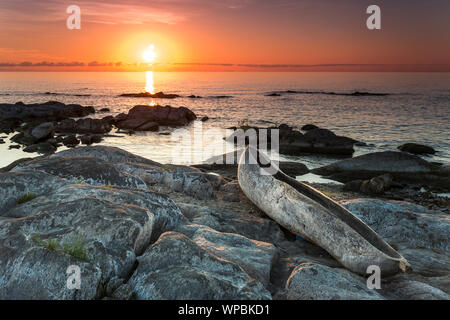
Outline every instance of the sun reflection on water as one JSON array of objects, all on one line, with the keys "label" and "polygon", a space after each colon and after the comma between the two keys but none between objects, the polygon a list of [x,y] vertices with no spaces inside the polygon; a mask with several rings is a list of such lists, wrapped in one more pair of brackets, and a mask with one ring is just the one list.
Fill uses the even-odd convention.
[{"label": "sun reflection on water", "polygon": [[146,76],[146,82],[145,91],[150,93],[153,94],[155,93],[154,87],[153,72],[151,71],[147,71],[145,72]]}]

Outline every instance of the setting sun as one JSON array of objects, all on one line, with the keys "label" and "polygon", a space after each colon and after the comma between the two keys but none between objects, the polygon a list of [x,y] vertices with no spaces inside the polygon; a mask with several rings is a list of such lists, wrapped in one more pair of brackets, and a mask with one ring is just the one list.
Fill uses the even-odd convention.
[{"label": "setting sun", "polygon": [[149,46],[146,51],[143,52],[142,56],[144,61],[148,63],[150,63],[154,62],[156,57],[155,48],[153,44]]}]

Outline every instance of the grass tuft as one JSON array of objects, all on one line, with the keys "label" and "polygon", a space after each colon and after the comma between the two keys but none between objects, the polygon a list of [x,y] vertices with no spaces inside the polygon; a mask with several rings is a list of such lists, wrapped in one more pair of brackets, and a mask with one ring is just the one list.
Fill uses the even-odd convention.
[{"label": "grass tuft", "polygon": [[17,200],[17,204],[22,204],[30,201],[36,198],[37,196],[33,193],[28,193],[23,195]]},{"label": "grass tuft", "polygon": [[54,251],[63,252],[70,255],[79,260],[87,262],[90,262],[89,254],[86,248],[86,241],[84,236],[79,236],[69,241],[67,241],[61,246],[57,239],[49,239],[45,240],[41,239],[39,235],[34,234],[32,237],[32,241],[36,244],[40,246],[44,247],[50,251]]}]

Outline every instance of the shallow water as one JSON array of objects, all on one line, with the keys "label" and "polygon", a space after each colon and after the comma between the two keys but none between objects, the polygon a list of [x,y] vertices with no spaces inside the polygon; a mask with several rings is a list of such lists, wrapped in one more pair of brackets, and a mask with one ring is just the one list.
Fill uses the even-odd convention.
[{"label": "shallow water", "polygon": [[[202,125],[204,135],[201,147],[180,147],[180,135],[186,137],[186,133],[165,127],[166,136],[156,133],[141,133],[131,136],[121,134],[121,138],[106,138],[102,145],[116,146],[159,162],[194,164],[230,150],[233,146],[223,144],[224,129],[237,124],[244,119],[248,119],[249,124],[264,126],[285,123],[297,127],[310,123],[333,130],[337,134],[348,136],[372,145],[372,147],[356,147],[356,155],[383,150],[392,150],[406,142],[426,143],[439,151],[434,157],[424,157],[430,161],[438,161],[450,165],[450,73],[329,73],[325,72],[299,73],[249,72],[162,73],[32,72],[1,72],[0,77],[0,103],[14,103],[20,101],[27,103],[44,102],[50,100],[94,106],[99,109],[106,107],[111,108],[111,113],[98,113],[94,117],[102,117],[128,111],[132,107],[137,104],[187,106],[199,116],[207,116],[211,119],[204,123],[197,121],[186,128],[190,135]],[[178,99],[125,98],[117,96],[123,93],[136,93],[144,91],[174,93],[186,96]],[[17,158],[35,156],[18,150],[8,150],[8,143],[0,146],[0,167],[8,164]],[[333,162],[337,159],[316,156],[281,157],[288,160],[303,162],[310,168]],[[388,96],[354,96],[321,94],[320,92],[350,93],[355,92],[388,93]],[[284,94],[279,97],[267,97],[268,93],[287,90],[318,92],[314,94]],[[202,99],[190,99],[186,97],[192,94],[202,96]],[[232,96],[224,99],[213,98],[220,95]]]}]

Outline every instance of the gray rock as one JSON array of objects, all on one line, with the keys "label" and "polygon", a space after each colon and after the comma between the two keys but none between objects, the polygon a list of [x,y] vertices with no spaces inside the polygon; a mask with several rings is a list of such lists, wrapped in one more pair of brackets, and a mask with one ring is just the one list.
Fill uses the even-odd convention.
[{"label": "gray rock", "polygon": [[241,267],[248,275],[262,283],[267,288],[270,282],[270,274],[272,267],[277,255],[277,249],[271,244],[259,241],[252,240],[237,234],[219,232],[207,227],[198,225],[189,225],[183,229],[191,229],[186,232],[194,242],[202,248],[218,257],[234,263]]},{"label": "gray rock", "polygon": [[390,281],[385,283],[383,287],[382,286],[383,291],[388,292],[389,296],[394,299],[409,300],[450,300],[450,295],[445,292],[426,283],[419,281],[411,279],[404,279],[404,277],[397,279],[390,279]]},{"label": "gray rock", "polygon": [[[450,250],[450,222],[447,215],[441,212],[431,211],[421,206],[406,202],[396,201],[387,201],[371,199],[358,199],[346,201],[342,204],[366,223],[388,242],[399,249],[420,249],[439,250],[447,254]],[[416,268],[412,265],[413,270]]]},{"label": "gray rock", "polygon": [[[164,232],[175,229],[184,218],[174,203],[168,198],[159,194],[130,188],[105,188],[82,185],[68,185],[67,181],[38,172],[14,172],[1,175],[6,180],[28,179],[33,187],[33,181],[40,178],[42,194],[30,202],[15,205],[1,216],[14,218],[0,218],[0,265],[0,299],[89,299],[102,298],[105,293],[114,292],[122,280],[127,278],[136,266],[136,257],[144,252],[146,248]],[[82,290],[67,290],[66,285],[67,275],[66,270],[69,265],[80,265],[82,272]],[[69,245],[77,242],[80,250],[71,251]],[[65,183],[62,187],[58,187],[58,181]],[[0,188],[1,193],[5,188]]]},{"label": "gray rock", "polygon": [[162,235],[157,242],[148,249],[139,259],[139,265],[128,283],[133,287],[136,298],[142,300],[178,300],[182,299],[186,300],[253,299],[271,299],[270,293],[258,282],[249,277],[239,266],[228,261],[219,258],[200,247],[184,235],[172,232],[168,232]]},{"label": "gray rock", "polygon": [[39,140],[52,137],[54,133],[54,127],[53,123],[49,122],[47,122],[39,125],[32,129],[31,134],[32,136],[38,140]]},{"label": "gray rock", "polygon": [[323,265],[310,263],[306,263],[300,265],[295,268],[287,282],[286,286],[287,294],[287,299],[294,300],[382,300],[383,298],[375,289],[368,289],[366,284],[363,278],[351,273],[344,269],[332,268]]},{"label": "gray rock", "polygon": [[328,175],[343,172],[372,172],[391,173],[395,172],[410,173],[427,173],[432,170],[432,166],[426,161],[416,156],[397,152],[385,151],[387,152],[380,152],[362,155],[354,158],[343,160],[321,168],[313,169],[311,172],[322,175]]}]

